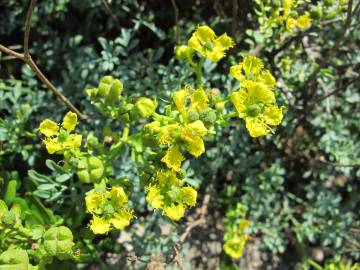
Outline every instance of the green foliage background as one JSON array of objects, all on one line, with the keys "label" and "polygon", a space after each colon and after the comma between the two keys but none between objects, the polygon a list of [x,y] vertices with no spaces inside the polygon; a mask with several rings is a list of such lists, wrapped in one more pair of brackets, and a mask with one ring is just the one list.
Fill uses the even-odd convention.
[{"label": "green foliage background", "polygon": [[[123,81],[125,90],[129,95],[154,97],[165,102],[171,101],[171,92],[188,81],[188,70],[172,56],[175,43],[185,43],[197,24],[208,24],[218,33],[226,32],[236,40],[237,48],[231,51],[229,60],[216,63],[206,62],[204,75],[207,85],[228,94],[236,88],[236,82],[228,76],[228,68],[248,52],[261,58],[278,79],[279,87],[278,103],[287,106],[284,121],[273,136],[251,139],[239,119],[206,143],[207,154],[185,166],[192,185],[199,188],[199,208],[205,195],[210,197],[205,227],[195,227],[179,249],[183,269],[266,269],[304,268],[309,257],[322,262],[342,257],[353,261],[360,260],[359,180],[360,176],[360,100],[359,87],[360,59],[359,2],[354,0],[354,13],[346,33],[342,37],[342,15],[316,20],[308,30],[282,35],[275,30],[260,31],[258,19],[264,15],[255,1],[142,1],[126,0],[108,1],[109,10],[102,1],[55,0],[38,2],[34,11],[30,41],[30,51],[35,61],[53,83],[85,114],[96,115],[86,96],[84,89],[96,84],[102,76],[109,74]],[[108,236],[85,237],[88,218],[85,212],[83,199],[87,187],[78,182],[75,175],[65,174],[50,158],[40,141],[36,128],[44,118],[60,120],[67,110],[41,83],[23,62],[0,55],[0,195],[4,196],[11,180],[17,180],[17,196],[41,200],[63,224],[70,227],[83,254],[80,262],[62,262],[62,269],[88,269],[92,266],[102,269],[142,269],[166,262],[168,269],[177,269],[176,263],[172,260],[174,245],[187,227],[187,223],[197,218],[197,208],[190,211],[188,218],[175,225],[147,207],[142,190],[135,187],[132,199],[138,218],[124,233],[111,232]],[[243,260],[234,262],[221,252],[224,213],[236,208],[238,202],[247,206],[251,237]],[[0,2],[0,43],[6,45],[22,44],[23,25],[28,1],[11,0]],[[139,183],[129,154],[116,162],[117,175],[127,177]],[[92,119],[79,124],[80,131],[91,130],[100,135],[105,125],[116,131],[118,127],[115,122]],[[318,6],[321,1],[313,1],[305,6],[307,10]],[[340,36],[340,43],[335,51],[329,51]],[[48,269],[57,269],[55,261]],[[310,79],[317,69],[315,80]],[[180,12],[175,22],[176,9]],[[335,93],[322,99],[335,89]]]}]

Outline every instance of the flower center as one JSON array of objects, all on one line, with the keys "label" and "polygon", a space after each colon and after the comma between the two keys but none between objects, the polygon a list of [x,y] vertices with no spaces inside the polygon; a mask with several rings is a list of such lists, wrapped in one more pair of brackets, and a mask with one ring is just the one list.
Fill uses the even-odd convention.
[{"label": "flower center", "polygon": [[247,114],[251,117],[255,117],[261,113],[263,106],[262,104],[252,104],[247,107]]}]

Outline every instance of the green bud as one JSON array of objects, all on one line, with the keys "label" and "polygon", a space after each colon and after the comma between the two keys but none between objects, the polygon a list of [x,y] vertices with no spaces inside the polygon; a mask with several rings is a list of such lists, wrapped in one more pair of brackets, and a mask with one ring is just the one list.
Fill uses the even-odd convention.
[{"label": "green bud", "polygon": [[15,213],[11,212],[13,211],[8,211],[3,214],[1,219],[2,223],[3,224],[8,227],[14,226],[16,222],[16,217]]},{"label": "green bud", "polygon": [[77,175],[80,181],[85,182],[83,183],[88,183],[93,182],[91,183],[97,182],[101,179],[104,173],[104,166],[102,162],[99,158],[92,156],[88,157],[85,157],[81,159],[78,163],[77,168],[78,168]]},{"label": "green bud", "polygon": [[107,96],[107,100],[112,101],[114,101],[118,99],[121,94],[123,89],[123,85],[121,81],[117,79],[113,81]]},{"label": "green bud", "polygon": [[199,116],[200,117],[198,112],[194,111],[189,111],[187,117],[189,122],[193,122],[199,120]]},{"label": "green bud", "polygon": [[114,80],[112,76],[105,76],[101,79],[100,83],[109,84],[111,84],[113,81]]},{"label": "green bud", "polygon": [[215,109],[218,111],[222,111],[223,110],[225,106],[225,102],[219,102],[215,103]]},{"label": "green bud", "polygon": [[29,266],[29,258],[27,252],[24,250],[19,249],[13,250],[8,250],[1,253],[0,258],[0,270],[28,270]]},{"label": "green bud", "polygon": [[192,49],[189,47],[185,45],[175,46],[175,55],[178,60],[180,60],[189,59],[192,55]]},{"label": "green bud", "polygon": [[107,98],[108,94],[110,90],[111,85],[110,84],[100,83],[98,87],[99,93],[100,96],[104,98]]},{"label": "green bud", "polygon": [[74,245],[72,231],[71,233],[70,229],[64,226],[59,226],[61,227],[55,227],[51,228],[45,232],[44,237],[44,245],[46,252],[52,256],[56,256],[58,259],[63,260],[71,258],[72,254],[72,249]]},{"label": "green bud", "polygon": [[148,98],[142,97],[136,102],[135,107],[135,109],[138,114],[142,117],[146,118],[150,116],[155,112],[156,108],[156,103],[152,100]]},{"label": "green bud", "polygon": [[204,124],[209,125],[211,125],[215,123],[217,118],[216,114],[213,109],[208,109],[200,113],[200,120],[204,122]]}]

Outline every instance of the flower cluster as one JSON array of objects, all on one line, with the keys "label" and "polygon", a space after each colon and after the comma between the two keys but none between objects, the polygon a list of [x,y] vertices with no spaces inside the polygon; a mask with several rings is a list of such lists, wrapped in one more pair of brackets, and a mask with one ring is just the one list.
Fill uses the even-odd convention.
[{"label": "flower cluster", "polygon": [[224,235],[224,239],[225,241],[223,245],[224,252],[234,259],[238,259],[242,257],[244,250],[245,245],[249,237],[246,233],[246,231],[250,224],[250,221],[245,218],[247,210],[247,207],[239,203],[238,203],[235,208],[228,209],[225,222],[226,232]]},{"label": "flower cluster", "polygon": [[134,218],[132,209],[127,209],[128,201],[128,197],[124,190],[121,186],[112,186],[110,190],[106,189],[106,183],[102,182],[87,193],[85,199],[87,212],[92,214],[92,219],[90,223],[90,229],[96,234],[105,234],[113,227],[117,229],[121,230],[130,224],[130,220]]},{"label": "flower cluster", "polygon": [[269,70],[263,69],[263,63],[259,58],[252,56],[247,56],[241,63],[230,68],[230,74],[235,78],[240,81],[241,85],[239,90],[231,94],[230,98],[238,113],[239,117],[245,119],[246,127],[252,137],[264,136],[271,132],[270,126],[276,126],[280,124],[283,117],[282,108],[277,106],[274,91],[276,81]]},{"label": "flower cluster", "polygon": [[[277,106],[274,92],[276,84],[276,80],[259,59],[252,56],[245,57],[241,63],[230,68],[230,74],[240,82],[240,89],[222,98],[220,90],[205,87],[202,78],[202,71],[205,57],[216,63],[224,57],[227,50],[234,46],[233,40],[225,34],[218,37],[212,29],[207,26],[199,26],[188,41],[188,44],[175,48],[176,57],[186,61],[196,74],[196,84],[180,86],[172,93],[172,102],[158,111],[164,111],[163,115],[157,112],[157,101],[146,97],[137,97],[122,95],[123,85],[121,81],[110,76],[103,77],[96,88],[87,89],[87,93],[91,102],[100,113],[113,120],[122,122],[122,137],[118,132],[104,129],[102,142],[90,132],[87,137],[85,146],[86,152],[80,151],[81,135],[71,134],[77,123],[76,115],[70,112],[66,115],[60,127],[52,121],[47,119],[41,123],[39,130],[45,137],[44,142],[50,154],[64,154],[64,168],[73,170],[81,182],[95,186],[85,196],[87,212],[93,216],[89,228],[96,234],[105,234],[113,228],[121,230],[128,226],[133,218],[133,210],[128,208],[128,196],[132,187],[132,180],[123,181],[115,176],[112,163],[122,155],[125,149],[129,149],[143,187],[146,193],[146,201],[156,210],[161,210],[163,215],[177,222],[185,215],[186,207],[195,207],[197,198],[197,191],[188,184],[185,171],[182,167],[184,161],[193,157],[197,158],[206,152],[205,142],[208,137],[216,133],[217,127],[230,121],[230,117],[239,117],[245,120],[246,127],[252,137],[268,135],[273,131],[270,127],[279,125],[283,117],[282,108]],[[243,230],[246,226],[242,224],[226,241],[224,248],[229,251],[233,250],[234,257],[241,253],[246,240]],[[231,101],[235,108],[235,113],[232,106],[225,106]],[[194,58],[196,52],[200,56]]]},{"label": "flower cluster", "polygon": [[285,20],[287,30],[293,30],[294,28],[305,29],[309,28],[311,24],[311,21],[309,13],[306,13],[300,16],[297,17],[291,13],[292,9],[296,6],[296,0],[283,0],[283,20]]},{"label": "flower cluster", "polygon": [[182,186],[182,180],[178,178],[176,173],[174,171],[166,170],[164,171],[158,171],[153,179],[152,184],[148,186],[148,189],[146,199],[149,204],[155,209],[163,209],[163,214],[173,220],[177,221],[181,219],[184,215],[185,211],[185,206],[195,206],[196,202],[197,194],[196,190],[189,186]]},{"label": "flower cluster", "polygon": [[50,154],[59,153],[64,153],[65,151],[72,152],[78,152],[81,145],[82,135],[78,134],[70,134],[75,128],[77,124],[77,114],[70,112],[68,112],[63,119],[62,123],[60,126],[52,120],[47,119],[42,122],[39,127],[40,133],[44,135],[45,138],[43,140],[47,150]]},{"label": "flower cluster", "polygon": [[175,48],[175,53],[178,59],[185,59],[189,60],[192,56],[194,51],[198,52],[202,57],[207,57],[213,62],[217,62],[225,56],[225,52],[234,46],[234,41],[226,33],[218,37],[215,33],[210,27],[206,26],[199,26],[195,32],[192,35],[188,42],[188,45],[182,45]]}]

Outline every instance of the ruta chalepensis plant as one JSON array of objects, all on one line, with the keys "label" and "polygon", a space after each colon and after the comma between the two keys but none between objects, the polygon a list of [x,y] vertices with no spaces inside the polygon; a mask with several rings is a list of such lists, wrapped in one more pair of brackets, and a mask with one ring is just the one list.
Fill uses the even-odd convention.
[{"label": "ruta chalepensis plant", "polygon": [[[46,118],[39,126],[39,130],[43,137],[43,141],[49,153],[63,155],[63,167],[69,170],[75,170],[79,180],[93,186],[84,199],[86,203],[86,210],[92,217],[89,226],[94,234],[105,234],[112,229],[121,230],[130,225],[136,214],[131,207],[130,195],[132,190],[132,179],[118,178],[113,169],[113,162],[118,159],[126,149],[130,149],[147,201],[152,208],[174,221],[179,221],[185,214],[187,208],[195,206],[197,201],[197,190],[186,183],[186,172],[181,166],[186,159],[199,158],[206,150],[207,136],[215,134],[218,126],[229,122],[233,118],[242,118],[251,137],[271,135],[283,119],[283,108],[277,105],[275,96],[276,80],[260,59],[254,56],[246,56],[237,65],[230,67],[230,75],[240,82],[240,87],[228,96],[221,95],[220,91],[212,91],[203,85],[203,66],[206,59],[215,62],[220,61],[235,44],[231,37],[226,34],[219,36],[208,26],[199,26],[188,41],[188,45],[182,45],[175,48],[175,55],[179,61],[185,61],[197,77],[193,84],[183,85],[173,92],[171,104],[163,106],[156,99],[148,97],[134,98],[123,93],[123,83],[118,79],[108,76],[103,77],[97,87],[86,90],[91,102],[104,117],[120,122],[124,129],[116,132],[109,144],[106,136],[101,139],[89,133],[84,141],[81,135],[74,132],[77,122],[77,115],[71,112],[67,113],[60,125]],[[235,234],[225,241],[225,251],[231,254],[233,243],[240,237],[245,245],[245,236]],[[242,249],[237,249],[234,258],[242,255]],[[240,227],[245,229],[245,222]]]}]

